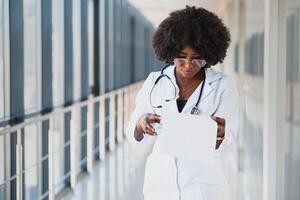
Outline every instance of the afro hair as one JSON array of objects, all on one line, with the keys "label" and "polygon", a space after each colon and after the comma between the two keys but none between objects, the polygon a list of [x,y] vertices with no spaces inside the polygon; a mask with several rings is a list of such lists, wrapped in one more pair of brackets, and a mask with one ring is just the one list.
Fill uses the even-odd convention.
[{"label": "afro hair", "polygon": [[153,36],[153,48],[158,59],[167,63],[173,63],[174,58],[176,58],[183,48],[188,46],[200,55],[202,59],[205,59],[209,65],[214,65],[219,62],[222,63],[226,55],[227,48],[229,47],[230,41],[230,35],[229,31],[218,16],[211,12],[203,8],[199,8],[186,6],[186,8],[172,12],[168,17],[161,22]]}]

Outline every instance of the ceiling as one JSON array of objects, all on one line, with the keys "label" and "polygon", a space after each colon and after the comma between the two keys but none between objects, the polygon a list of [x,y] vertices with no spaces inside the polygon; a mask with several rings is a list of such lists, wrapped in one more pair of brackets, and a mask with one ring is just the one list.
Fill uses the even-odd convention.
[{"label": "ceiling", "polygon": [[212,11],[216,11],[216,8],[218,1],[221,2],[222,0],[127,0],[135,7],[156,27],[157,27],[160,22],[165,18],[167,17],[169,13],[175,10],[183,8],[187,5],[193,5],[198,7],[200,6]]}]

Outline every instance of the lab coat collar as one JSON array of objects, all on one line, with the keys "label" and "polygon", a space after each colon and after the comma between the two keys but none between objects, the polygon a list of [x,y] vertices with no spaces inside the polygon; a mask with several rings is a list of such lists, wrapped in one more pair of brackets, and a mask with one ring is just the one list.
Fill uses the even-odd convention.
[{"label": "lab coat collar", "polygon": [[[203,90],[202,96],[200,101],[199,106],[201,106],[201,102],[210,94],[211,94],[214,89],[214,88],[211,83],[221,78],[222,74],[221,73],[216,71],[211,68],[205,68],[206,78],[205,84]],[[178,112],[176,100],[179,96],[179,88],[176,81],[175,72],[175,66],[173,65],[165,69],[164,74],[168,75],[171,79],[174,84],[175,84],[177,92],[176,97],[173,101],[169,102],[172,105],[171,108],[173,111]],[[187,102],[182,111],[182,113],[190,113],[190,111],[196,103],[199,95],[202,83],[201,83],[189,98]]]}]

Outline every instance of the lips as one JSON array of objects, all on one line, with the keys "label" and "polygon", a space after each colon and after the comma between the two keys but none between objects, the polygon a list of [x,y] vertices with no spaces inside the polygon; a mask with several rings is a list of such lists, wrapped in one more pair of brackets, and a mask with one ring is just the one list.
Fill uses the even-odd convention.
[{"label": "lips", "polygon": [[193,74],[193,71],[183,71],[184,74]]}]

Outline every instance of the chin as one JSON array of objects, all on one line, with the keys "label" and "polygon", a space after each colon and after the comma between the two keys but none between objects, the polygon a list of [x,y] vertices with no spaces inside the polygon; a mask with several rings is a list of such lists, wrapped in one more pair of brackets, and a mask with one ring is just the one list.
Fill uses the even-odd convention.
[{"label": "chin", "polygon": [[182,77],[187,78],[192,78],[198,73],[194,72],[183,72],[181,73]]}]

